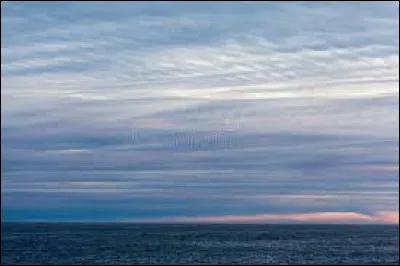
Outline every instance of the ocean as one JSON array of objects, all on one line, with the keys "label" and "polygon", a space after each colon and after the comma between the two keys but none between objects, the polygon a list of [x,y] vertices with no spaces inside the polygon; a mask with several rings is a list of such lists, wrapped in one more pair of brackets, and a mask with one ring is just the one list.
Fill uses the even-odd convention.
[{"label": "ocean", "polygon": [[55,223],[2,223],[1,234],[1,265],[34,264],[66,264],[70,265],[91,264],[162,264],[166,265],[181,264],[294,264],[347,264],[394,265],[399,264],[399,225],[220,225],[192,224],[188,225],[176,224],[145,224]]}]

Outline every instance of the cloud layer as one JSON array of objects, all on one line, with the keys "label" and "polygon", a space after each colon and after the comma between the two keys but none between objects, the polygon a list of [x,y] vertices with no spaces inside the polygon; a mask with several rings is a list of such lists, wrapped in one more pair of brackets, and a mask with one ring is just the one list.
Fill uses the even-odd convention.
[{"label": "cloud layer", "polygon": [[1,7],[1,119],[1,174],[2,220],[107,220],[174,219],[178,217],[195,217],[199,221],[222,217],[228,221],[233,217],[261,217],[276,220],[336,220],[334,213],[362,222],[398,222],[399,156],[399,6],[393,2],[345,3],[211,2],[186,3],[70,2],[2,2]]},{"label": "cloud layer", "polygon": [[150,222],[154,223],[179,222],[202,223],[272,223],[276,222],[281,223],[286,222],[295,223],[293,222],[302,223],[375,223],[399,223],[399,212],[388,212],[378,213],[374,215],[368,215],[352,212],[318,212],[316,213],[300,213],[278,214],[266,214],[244,215],[207,216],[199,217],[171,217],[163,219],[162,218],[150,220],[135,220],[131,221],[127,220],[121,222]]}]

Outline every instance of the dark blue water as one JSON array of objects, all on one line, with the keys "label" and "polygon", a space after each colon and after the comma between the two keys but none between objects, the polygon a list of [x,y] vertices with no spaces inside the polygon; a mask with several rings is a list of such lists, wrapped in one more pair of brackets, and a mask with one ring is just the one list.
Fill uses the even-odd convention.
[{"label": "dark blue water", "polygon": [[150,225],[116,224],[31,224],[3,223],[1,233],[1,265],[22,264],[376,264],[399,264],[399,227],[371,225],[356,226],[342,225]]}]

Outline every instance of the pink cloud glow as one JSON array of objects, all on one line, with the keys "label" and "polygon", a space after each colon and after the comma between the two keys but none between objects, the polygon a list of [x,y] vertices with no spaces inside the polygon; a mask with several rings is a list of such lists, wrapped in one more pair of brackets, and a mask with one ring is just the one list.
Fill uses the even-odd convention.
[{"label": "pink cloud glow", "polygon": [[243,215],[231,215],[213,216],[191,217],[168,217],[156,219],[136,220],[132,222],[167,222],[200,223],[246,223],[291,222],[306,222],[329,223],[382,223],[399,224],[399,211],[387,211],[385,212],[379,212],[373,215],[368,215],[355,212],[325,212],[303,213],[279,214],[265,214]]},{"label": "pink cloud glow", "polygon": [[385,212],[378,212],[376,215],[377,219],[386,223],[400,224],[399,223],[399,212],[397,211],[387,211]]}]

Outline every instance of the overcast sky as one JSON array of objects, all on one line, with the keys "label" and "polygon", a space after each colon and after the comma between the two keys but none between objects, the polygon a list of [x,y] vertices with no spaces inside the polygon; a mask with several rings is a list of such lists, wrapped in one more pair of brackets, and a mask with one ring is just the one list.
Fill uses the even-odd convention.
[{"label": "overcast sky", "polygon": [[204,222],[399,222],[399,4],[394,2],[142,2],[1,2],[1,220]]}]

